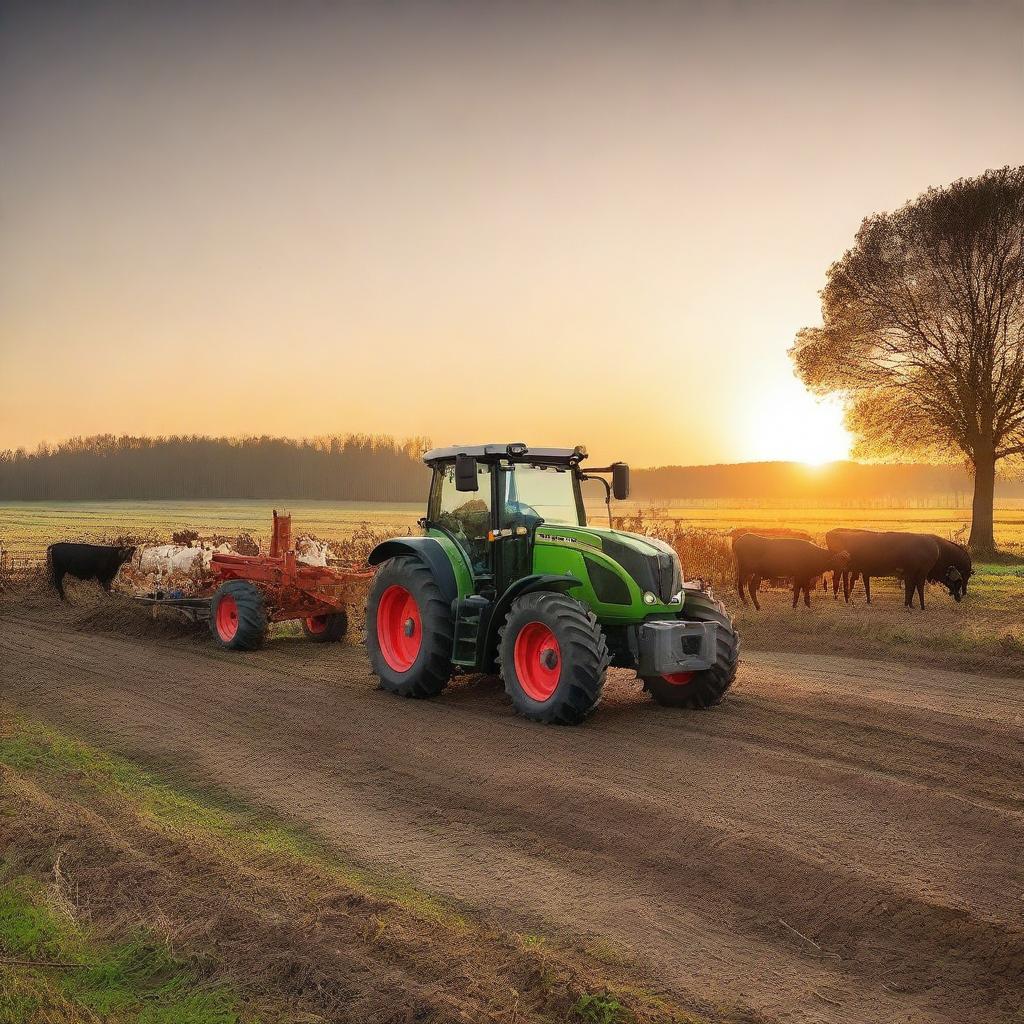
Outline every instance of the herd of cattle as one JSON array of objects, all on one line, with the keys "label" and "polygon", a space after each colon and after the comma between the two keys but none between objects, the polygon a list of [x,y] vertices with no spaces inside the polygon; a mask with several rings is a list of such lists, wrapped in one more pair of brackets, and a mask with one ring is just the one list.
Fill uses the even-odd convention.
[{"label": "herd of cattle", "polygon": [[925,582],[944,584],[955,601],[960,602],[966,593],[973,569],[970,554],[965,547],[935,535],[900,532],[880,532],[857,529],[835,529],[827,532],[825,549],[802,539],[767,537],[746,533],[734,537],[732,546],[736,563],[736,585],[740,597],[746,605],[748,592],[755,608],[760,609],[757,595],[762,579],[792,580],[794,609],[803,593],[805,605],[810,606],[810,590],[831,571],[833,595],[837,599],[840,583],[847,603],[858,578],[863,578],[867,604],[871,602],[870,583],[871,577],[896,577],[903,581],[906,607],[911,609],[915,592],[923,610]]},{"label": "herd of cattle", "polygon": [[[840,583],[847,603],[858,578],[863,578],[866,601],[871,602],[870,582],[872,577],[898,577],[904,582],[906,607],[911,608],[915,592],[923,610],[925,582],[942,583],[958,603],[966,593],[972,570],[971,556],[965,547],[934,535],[899,532],[879,532],[857,529],[835,529],[827,532],[825,549],[805,540],[787,537],[767,537],[745,532],[734,537],[732,544],[736,565],[736,587],[744,605],[748,594],[755,608],[759,609],[758,592],[762,580],[792,580],[794,609],[802,592],[805,604],[810,607],[810,590],[831,571],[833,595],[837,599]],[[132,559],[136,548],[67,543],[51,544],[46,554],[53,585],[64,599],[63,581],[67,574],[80,579],[96,579],[108,592],[122,565]]]}]

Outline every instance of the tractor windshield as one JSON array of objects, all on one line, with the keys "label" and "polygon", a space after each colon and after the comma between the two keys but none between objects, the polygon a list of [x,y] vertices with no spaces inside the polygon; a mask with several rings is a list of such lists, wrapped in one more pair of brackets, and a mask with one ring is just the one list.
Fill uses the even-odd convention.
[{"label": "tractor windshield", "polygon": [[582,525],[580,515],[574,472],[570,468],[517,463],[505,470],[504,518],[506,525],[517,525],[529,520],[543,519],[546,523],[568,525]]}]

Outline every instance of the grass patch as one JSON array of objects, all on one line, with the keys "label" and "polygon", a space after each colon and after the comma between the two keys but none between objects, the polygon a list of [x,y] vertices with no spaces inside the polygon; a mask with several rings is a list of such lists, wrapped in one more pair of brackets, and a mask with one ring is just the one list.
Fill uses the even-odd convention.
[{"label": "grass patch", "polygon": [[627,1019],[624,1009],[619,1001],[613,997],[606,994],[585,994],[578,1000],[573,1009],[576,1019],[583,1024],[623,1024]]},{"label": "grass patch", "polygon": [[[460,914],[404,877],[382,877],[345,863],[317,838],[222,796],[187,791],[153,770],[68,737],[40,723],[7,714],[0,729],[0,766],[49,792],[103,814],[128,815],[188,846],[215,850],[244,873],[258,857],[261,872],[289,874],[300,865],[375,903],[352,911],[367,926],[354,941],[372,946],[372,959],[388,972],[388,957],[425,956],[465,958],[477,965],[473,993],[482,985],[498,985],[530,1019],[599,1024],[708,1024],[708,1016],[694,1015],[644,986],[634,963],[616,950],[573,950],[537,932],[507,934]],[[214,949],[184,945],[198,959],[182,962],[145,934],[124,935],[124,922],[135,918],[113,916],[119,944],[103,946],[85,935],[76,920],[80,874],[73,874],[74,892],[64,882],[58,856],[49,890],[24,878],[0,879],[0,954],[67,967],[6,966],[0,973],[0,1024],[57,1023],[66,1024],[248,1024],[262,994],[271,993],[271,1006],[279,1006],[282,985],[287,998],[307,999],[306,981],[276,980],[254,994],[244,987],[246,1017],[241,1017],[234,994],[237,974],[227,972],[226,985],[215,989],[199,983],[189,964],[202,965],[208,980],[219,978],[209,965],[220,962]],[[317,1007],[324,982],[313,961],[298,959],[301,971],[312,969],[317,980],[311,1004]],[[493,960],[511,973],[499,983],[486,972]],[[736,1020],[734,1014],[715,1013],[715,1021]],[[172,904],[168,921],[184,921]],[[89,905],[90,889],[82,891],[81,905]],[[477,963],[480,950],[491,951]]]},{"label": "grass patch", "polygon": [[102,943],[91,936],[74,920],[48,906],[45,889],[25,878],[0,875],[0,1024],[28,1024],[32,1021],[90,1022],[98,1019],[113,1024],[237,1024],[252,1019],[243,1013],[235,996],[225,988],[204,986],[189,967],[142,933],[117,944]]},{"label": "grass patch", "polygon": [[468,929],[468,922],[447,903],[419,889],[406,877],[378,875],[346,863],[316,838],[293,826],[285,825],[229,799],[189,792],[131,761],[68,738],[40,724],[19,719],[16,729],[0,734],[0,762],[12,769],[72,778],[79,785],[129,800],[140,817],[179,834],[199,833],[217,840],[222,845],[294,860],[326,870],[357,893],[399,906],[421,918],[458,930]]},{"label": "grass patch", "polygon": [[1024,617],[1020,612],[1024,566],[987,562],[976,565],[965,600],[957,605],[941,587],[931,586],[926,589],[926,609],[905,610],[902,589],[894,580],[880,579],[872,581],[872,605],[866,606],[862,584],[858,584],[850,606],[820,590],[812,595],[812,607],[792,609],[790,593],[776,589],[761,593],[762,611],[743,606],[733,590],[720,593],[733,616],[747,650],[814,652],[881,659],[899,657],[946,668],[1014,676],[1024,674]]}]

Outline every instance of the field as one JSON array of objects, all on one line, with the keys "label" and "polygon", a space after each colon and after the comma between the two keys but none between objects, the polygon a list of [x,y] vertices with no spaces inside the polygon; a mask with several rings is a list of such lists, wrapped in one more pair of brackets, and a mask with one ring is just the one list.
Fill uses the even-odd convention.
[{"label": "field", "polygon": [[[733,614],[744,645],[739,680],[720,708],[699,714],[656,708],[630,673],[614,669],[597,715],[582,729],[541,728],[514,717],[496,678],[460,676],[437,701],[402,701],[374,689],[358,633],[341,645],[311,645],[283,624],[261,652],[234,655],[214,648],[206,632],[78,583],[61,605],[38,572],[0,578],[0,983],[0,1024],[58,1021],[68,1024],[228,1024],[397,1021],[604,1024],[840,1024],[898,1020],[913,1024],[1019,1024],[1024,995],[1024,936],[1019,851],[1024,845],[1022,689],[1024,685],[1024,509],[1001,508],[996,529],[1007,558],[978,566],[962,605],[931,586],[925,612],[906,612],[896,585],[879,581],[869,608],[858,590],[850,607],[819,589],[811,609],[791,610],[787,591],[765,592],[762,612],[742,607],[729,582],[729,528],[785,525],[818,536],[837,523],[958,533],[964,513],[953,509],[632,508],[625,525],[669,537],[692,575],[706,575]],[[271,503],[15,507],[0,509],[1,535],[28,560],[55,538],[163,538],[188,527],[207,535],[265,534]],[[292,504],[297,524],[358,558],[376,534],[413,528],[420,508]]]},{"label": "field", "polygon": [[[0,504],[0,547],[16,559],[39,559],[54,540],[99,540],[125,535],[168,539],[175,530],[196,529],[204,534],[268,536],[272,509],[291,511],[297,530],[332,540],[348,536],[362,527],[372,529],[414,530],[424,507],[419,504],[381,504],[365,502],[226,500],[216,502],[188,501],[20,502]],[[801,506],[737,504],[653,505],[626,502],[613,505],[615,517],[642,515],[646,520],[663,519],[679,523],[681,527],[725,531],[738,527],[785,525],[820,536],[836,525],[859,526],[870,529],[907,529],[953,537],[965,535],[969,527],[969,509],[928,507],[899,508],[878,506],[819,508]],[[1006,501],[996,509],[996,539],[999,545],[1024,556],[1024,501]],[[587,509],[591,521],[599,526],[607,521],[603,505]]]},{"label": "field", "polygon": [[[823,508],[739,505],[643,506],[633,503],[615,503],[616,526],[660,535],[677,547],[686,577],[707,579],[735,616],[747,649],[848,653],[872,657],[910,657],[925,663],[1024,675],[1024,616],[1020,609],[1024,586],[1024,502],[1004,502],[996,511],[996,541],[1009,557],[1003,562],[977,565],[967,602],[956,606],[941,588],[929,587],[926,614],[905,613],[896,581],[877,581],[873,606],[865,607],[859,590],[849,608],[819,591],[812,609],[791,612],[785,592],[767,592],[761,614],[745,609],[734,595],[728,531],[740,527],[784,526],[804,531],[820,542],[828,529],[841,524],[876,529],[910,529],[962,540],[969,528],[968,513],[963,508]],[[273,501],[227,501],[215,503],[187,502],[24,503],[0,506],[0,544],[13,560],[37,562],[53,539],[106,540],[125,537],[146,542],[166,542],[178,530],[195,529],[203,535],[232,538],[246,531],[266,543]],[[382,505],[348,502],[289,502],[296,529],[335,543],[340,556],[358,561],[381,535],[414,531],[422,509],[419,505]],[[588,510],[592,523],[606,523],[604,508]]]},{"label": "field", "polygon": [[82,584],[62,606],[44,589],[23,586],[0,593],[2,693],[0,700],[0,847],[0,1021],[228,1024],[262,1021],[572,1022],[576,1024],[676,1024],[901,1021],[911,1024],[1001,1024],[1017,1020],[1024,987],[1024,933],[1020,918],[1024,748],[1019,679],[892,661],[747,649],[735,688],[720,709],[677,713],[651,704],[629,672],[615,670],[595,719],[575,730],[539,727],[514,717],[495,678],[461,677],[435,702],[403,701],[374,689],[360,644],[316,645],[280,633],[259,653],[233,655],[214,648],[205,632],[158,619]]}]

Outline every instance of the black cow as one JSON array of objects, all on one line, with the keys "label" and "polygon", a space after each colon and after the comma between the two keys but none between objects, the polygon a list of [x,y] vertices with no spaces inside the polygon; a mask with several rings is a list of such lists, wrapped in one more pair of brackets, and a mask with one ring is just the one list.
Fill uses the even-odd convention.
[{"label": "black cow", "polygon": [[78,543],[56,543],[47,548],[47,557],[52,583],[62,600],[66,599],[63,584],[64,576],[69,575],[81,580],[95,579],[109,593],[113,581],[122,565],[133,558],[136,547],[94,545]]},{"label": "black cow", "polygon": [[[837,528],[827,532],[825,538],[826,547],[831,551],[836,552],[850,549],[846,539],[850,535],[866,535],[877,536],[877,531],[858,529]],[[833,572],[833,598],[837,599],[840,582],[842,582],[845,600],[848,602],[859,574],[848,569]]]},{"label": "black cow", "polygon": [[[924,609],[924,585],[939,557],[939,545],[937,539],[929,535],[899,532],[877,532],[850,530],[830,531],[825,543],[841,544],[850,557],[848,571],[855,583],[858,574],[863,576],[867,603],[870,604],[870,580],[872,576],[893,576],[902,578],[905,590],[905,607],[912,608],[914,592],[918,595],[920,607]],[[844,573],[844,597],[849,601],[850,587],[846,573]]]},{"label": "black cow", "polygon": [[926,578],[931,582],[940,583],[946,587],[952,597],[959,603],[967,593],[968,581],[973,571],[971,556],[965,547],[935,535],[925,535],[936,541],[939,547],[939,557]]},{"label": "black cow", "polygon": [[737,589],[743,603],[747,603],[743,587],[747,587],[755,608],[760,609],[757,594],[762,578],[788,578],[793,580],[793,608],[797,606],[802,591],[805,605],[810,606],[809,592],[813,580],[830,570],[842,571],[850,559],[846,552],[832,552],[800,539],[763,537],[752,534],[745,534],[734,539],[732,544],[737,570]]}]

